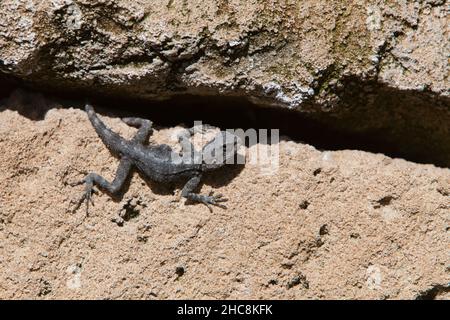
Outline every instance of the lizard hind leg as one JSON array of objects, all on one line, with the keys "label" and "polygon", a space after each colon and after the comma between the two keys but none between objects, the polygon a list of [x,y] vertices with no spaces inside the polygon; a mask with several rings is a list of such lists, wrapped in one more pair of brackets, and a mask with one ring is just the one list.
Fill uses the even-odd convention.
[{"label": "lizard hind leg", "polygon": [[182,190],[181,195],[186,198],[192,201],[202,203],[206,205],[212,213],[212,209],[211,205],[217,206],[225,209],[227,207],[221,203],[229,200],[225,198],[224,199],[222,194],[214,195],[212,190],[209,195],[205,195],[199,194],[194,192],[200,183],[201,175],[199,175],[191,178],[185,185]]},{"label": "lizard hind leg", "polygon": [[202,153],[195,149],[194,145],[190,141],[191,137],[197,133],[204,134],[209,130],[218,130],[219,128],[212,126],[208,124],[197,124],[192,127],[188,129],[183,129],[178,135],[178,141],[182,148],[181,153],[185,162],[192,162],[196,164],[202,164]]},{"label": "lizard hind leg", "polygon": [[108,182],[105,178],[95,173],[90,173],[84,178],[82,182],[85,183],[85,191],[77,204],[74,209],[74,211],[78,209],[85,200],[86,202],[86,214],[88,214],[89,208],[89,203],[93,204],[92,198],[92,194],[97,192],[94,188],[94,186],[98,186],[99,188],[108,192],[113,195],[117,194],[121,190],[130,174],[132,166],[132,161],[124,156],[120,161],[114,180],[112,182]]},{"label": "lizard hind leg", "polygon": [[183,158],[184,162],[189,163],[201,164],[201,153],[196,150],[194,146],[191,142],[190,139],[191,135],[189,131],[187,130],[183,130],[182,132],[178,134],[178,141],[181,147],[181,155]]},{"label": "lizard hind leg", "polygon": [[132,141],[139,143],[145,143],[152,131],[152,123],[150,120],[139,118],[133,117],[129,117],[127,118],[122,118],[122,121],[128,125],[134,127],[138,128],[138,130],[134,137],[133,137]]}]

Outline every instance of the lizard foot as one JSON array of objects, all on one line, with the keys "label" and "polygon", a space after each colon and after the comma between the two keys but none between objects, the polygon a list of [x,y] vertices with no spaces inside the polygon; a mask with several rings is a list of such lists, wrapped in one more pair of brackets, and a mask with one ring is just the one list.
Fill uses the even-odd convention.
[{"label": "lizard foot", "polygon": [[221,203],[221,202],[225,202],[229,200],[227,198],[223,198],[223,195],[221,194],[214,195],[214,193],[215,192],[211,191],[208,196],[202,195],[200,195],[200,199],[199,197],[200,202],[206,205],[210,211],[211,212],[213,212],[212,209],[211,205],[217,206],[221,208],[226,209],[226,206],[222,204]]},{"label": "lizard foot", "polygon": [[79,199],[75,205],[72,210],[72,212],[74,212],[80,208],[81,204],[85,201],[86,201],[86,215],[88,215],[89,211],[89,204],[95,205],[94,204],[92,196],[93,194],[97,194],[98,192],[94,187],[92,183],[87,183],[84,179],[80,182],[79,182],[72,184],[70,184],[74,186],[86,183],[85,191]]},{"label": "lizard foot", "polygon": [[193,135],[196,133],[204,134],[209,130],[214,130],[218,128],[208,124],[198,124],[200,125],[195,125],[192,127],[188,129],[187,129],[190,134]]},{"label": "lizard foot", "polygon": [[208,130],[213,130],[217,129],[217,127],[207,124],[197,124],[199,125],[194,125],[193,127],[185,129],[183,129],[178,133],[177,137],[179,142],[184,138],[190,139],[188,138],[192,137],[195,134],[203,134],[207,133]]}]

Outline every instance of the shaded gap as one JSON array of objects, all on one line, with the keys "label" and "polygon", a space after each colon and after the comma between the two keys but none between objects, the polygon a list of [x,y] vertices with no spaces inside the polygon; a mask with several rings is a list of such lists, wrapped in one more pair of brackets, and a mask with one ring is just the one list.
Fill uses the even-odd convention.
[{"label": "shaded gap", "polygon": [[5,98],[8,97],[13,90],[20,86],[20,81],[6,74],[4,74],[0,72],[0,100]]},{"label": "shaded gap", "polygon": [[[338,151],[348,149],[379,153],[395,158],[400,158],[419,163],[426,163],[444,167],[450,167],[450,115],[449,100],[445,98],[437,98],[426,92],[419,94],[395,90],[371,83],[359,83],[354,79],[349,79],[345,92],[341,94],[339,104],[328,112],[302,112],[253,104],[244,97],[180,95],[165,101],[152,101],[130,98],[126,95],[104,96],[94,95],[81,91],[56,94],[50,90],[47,97],[66,107],[83,108],[85,100],[89,99],[99,113],[117,117],[134,116],[151,119],[156,126],[167,127],[183,124],[190,126],[197,120],[222,128],[263,129],[280,129],[280,136],[287,136],[293,140],[309,144],[320,150]],[[5,97],[15,88],[25,85],[9,78],[0,79],[0,97]],[[32,110],[17,110],[23,115],[34,120],[45,117],[45,109],[36,117],[36,108]],[[308,110],[321,108],[309,105]]]}]

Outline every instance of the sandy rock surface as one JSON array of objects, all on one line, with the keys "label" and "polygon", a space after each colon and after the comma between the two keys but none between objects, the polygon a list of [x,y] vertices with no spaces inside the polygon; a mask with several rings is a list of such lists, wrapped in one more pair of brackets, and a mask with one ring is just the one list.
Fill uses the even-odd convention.
[{"label": "sandy rock surface", "polygon": [[[228,196],[227,209],[215,208],[213,213],[200,204],[187,204],[178,199],[181,185],[162,186],[146,182],[136,173],[121,199],[115,200],[103,193],[96,195],[88,217],[83,207],[72,213],[70,208],[82,193],[82,187],[69,186],[92,170],[112,180],[118,163],[98,138],[83,111],[55,105],[42,115],[24,112],[14,101],[4,101],[0,107],[0,298],[96,298],[153,299],[176,298],[272,298],[276,299],[347,298],[394,299],[427,298],[448,299],[449,267],[450,170],[353,150],[321,151],[311,146],[284,139],[279,144],[279,168],[274,171],[255,165],[229,168],[207,177],[201,190],[204,194],[212,190]],[[128,127],[117,118],[101,115],[104,121],[123,136],[131,137],[135,129]],[[175,128],[156,128],[151,142],[173,144]]]}]

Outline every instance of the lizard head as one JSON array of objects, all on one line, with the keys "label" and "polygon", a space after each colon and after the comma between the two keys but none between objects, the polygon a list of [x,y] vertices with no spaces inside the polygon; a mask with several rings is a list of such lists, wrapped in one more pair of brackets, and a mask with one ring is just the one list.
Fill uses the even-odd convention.
[{"label": "lizard head", "polygon": [[221,131],[207,144],[203,147],[202,152],[202,161],[203,167],[207,170],[213,170],[221,167],[227,164],[231,164],[235,163],[235,157],[241,144],[241,139],[236,135],[230,132],[226,131]]}]

